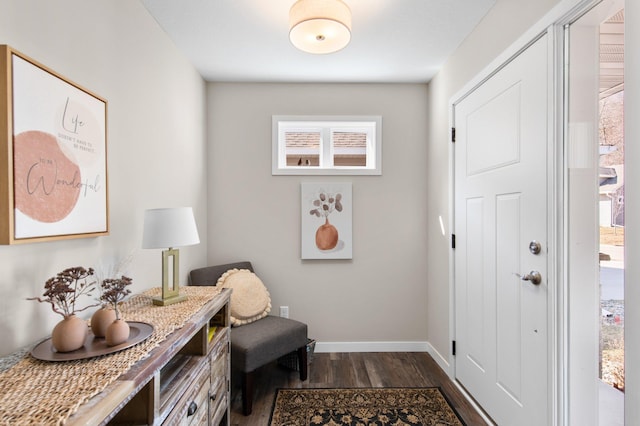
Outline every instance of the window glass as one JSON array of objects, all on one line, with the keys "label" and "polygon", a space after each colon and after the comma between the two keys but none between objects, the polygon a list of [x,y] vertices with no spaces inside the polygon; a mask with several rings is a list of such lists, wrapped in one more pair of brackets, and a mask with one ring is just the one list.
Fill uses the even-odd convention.
[{"label": "window glass", "polygon": [[321,133],[318,131],[285,131],[286,155],[286,167],[296,166],[318,167],[320,163],[320,147]]},{"label": "window glass", "polygon": [[346,117],[340,116],[273,116],[273,154],[272,175],[282,174],[301,175],[307,174],[326,175],[381,175],[381,116],[371,116]]},{"label": "window glass", "polygon": [[363,132],[358,132],[336,131],[332,133],[333,161],[334,166],[351,167],[367,167],[367,133]]}]

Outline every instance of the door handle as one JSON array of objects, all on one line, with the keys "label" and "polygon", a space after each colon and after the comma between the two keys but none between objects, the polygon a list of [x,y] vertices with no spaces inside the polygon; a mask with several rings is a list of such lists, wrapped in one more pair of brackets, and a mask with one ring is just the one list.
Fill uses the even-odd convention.
[{"label": "door handle", "polygon": [[516,274],[517,276],[521,278],[522,281],[529,281],[533,284],[535,285],[539,285],[540,284],[542,279],[541,274],[537,271],[531,271],[531,272],[525,275]]}]

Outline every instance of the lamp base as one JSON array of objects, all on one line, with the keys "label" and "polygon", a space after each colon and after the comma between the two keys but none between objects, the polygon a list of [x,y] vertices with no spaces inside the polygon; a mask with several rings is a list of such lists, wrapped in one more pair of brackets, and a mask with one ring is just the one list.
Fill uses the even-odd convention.
[{"label": "lamp base", "polygon": [[186,300],[188,296],[184,295],[175,295],[177,296],[166,297],[168,298],[157,297],[152,299],[154,305],[163,306],[165,306],[181,302]]},{"label": "lamp base", "polygon": [[160,297],[153,298],[153,305],[165,306],[181,302],[187,299],[187,295],[180,295],[179,282],[178,283],[179,271],[179,253],[178,249],[170,248],[162,252],[162,292]]}]

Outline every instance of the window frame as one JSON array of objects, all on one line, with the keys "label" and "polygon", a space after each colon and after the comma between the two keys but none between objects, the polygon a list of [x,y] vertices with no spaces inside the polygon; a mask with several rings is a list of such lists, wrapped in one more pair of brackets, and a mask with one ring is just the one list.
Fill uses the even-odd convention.
[{"label": "window frame", "polygon": [[[346,116],[296,115],[273,115],[272,120],[272,175],[381,175],[382,129],[382,116]],[[286,143],[284,135],[286,131],[316,131],[320,128],[320,146],[319,159],[320,165],[316,167],[302,166],[287,166],[286,161]],[[366,166],[337,166],[333,164],[334,157],[333,132],[363,132],[367,134],[366,152]]]}]

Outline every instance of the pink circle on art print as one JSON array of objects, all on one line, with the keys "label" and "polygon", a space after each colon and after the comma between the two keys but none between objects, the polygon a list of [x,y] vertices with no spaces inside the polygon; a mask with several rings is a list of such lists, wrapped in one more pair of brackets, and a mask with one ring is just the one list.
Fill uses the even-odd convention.
[{"label": "pink circle on art print", "polygon": [[15,207],[24,214],[37,221],[48,223],[58,222],[66,217],[75,207],[79,197],[82,184],[80,168],[66,156],[62,151],[55,136],[41,131],[26,131],[15,136],[14,145],[14,167]]}]

